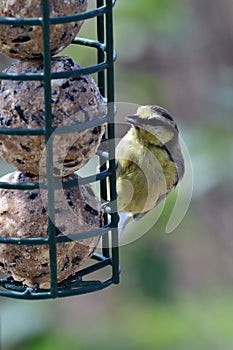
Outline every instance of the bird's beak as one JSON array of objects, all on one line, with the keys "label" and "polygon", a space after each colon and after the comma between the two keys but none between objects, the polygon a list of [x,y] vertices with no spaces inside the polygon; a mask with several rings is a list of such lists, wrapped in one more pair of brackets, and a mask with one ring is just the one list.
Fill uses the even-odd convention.
[{"label": "bird's beak", "polygon": [[139,120],[140,122],[140,118],[139,116],[135,114],[136,115],[127,116],[126,119],[127,122],[133,125],[138,126],[140,124]]}]

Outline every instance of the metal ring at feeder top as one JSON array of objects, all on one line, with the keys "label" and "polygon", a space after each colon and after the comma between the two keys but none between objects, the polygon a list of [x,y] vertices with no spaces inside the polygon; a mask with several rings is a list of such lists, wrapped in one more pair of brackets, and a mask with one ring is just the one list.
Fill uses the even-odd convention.
[{"label": "metal ring at feeder top", "polygon": [[[52,24],[57,24],[66,23],[90,19],[100,16],[109,12],[109,7],[106,5],[104,5],[100,7],[95,9],[86,11],[81,13],[73,14],[64,16],[50,17],[49,19],[49,23]],[[42,26],[43,24],[43,19],[42,17],[38,18],[23,18],[1,17],[0,15],[0,24],[19,25],[23,25],[27,26],[34,25],[38,25]],[[111,8],[113,8],[116,2],[116,0],[112,0]]]}]

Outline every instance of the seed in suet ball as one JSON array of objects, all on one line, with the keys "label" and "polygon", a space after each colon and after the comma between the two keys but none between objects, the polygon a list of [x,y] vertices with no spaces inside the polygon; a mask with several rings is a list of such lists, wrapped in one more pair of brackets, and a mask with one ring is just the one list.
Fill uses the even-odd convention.
[{"label": "seed in suet ball", "polygon": [[[27,58],[38,58],[42,56],[43,49],[42,30],[42,25],[15,25],[17,24],[10,25],[0,24],[0,52],[5,55],[14,58],[24,59]],[[1,0],[0,5],[0,16],[5,17],[25,18],[42,17],[42,0]],[[84,21],[78,21],[76,22],[62,23],[50,25],[50,46],[51,54],[53,55],[61,51],[71,43],[79,31]],[[50,17],[66,16],[86,11],[87,7],[87,0],[49,0],[50,10]]]},{"label": "seed in suet ball", "polygon": [[[80,131],[74,131],[67,133],[58,134],[57,131],[62,126],[71,126],[93,120],[106,114],[106,106],[97,86],[93,78],[88,75],[82,75],[69,78],[59,79],[53,79],[51,82],[51,108],[52,126],[57,128],[53,134],[54,166],[54,175],[64,177],[83,167],[95,153],[100,142],[105,128],[103,124]],[[8,128],[45,128],[44,81],[30,81],[2,80],[0,88],[0,126]],[[0,134],[0,155],[9,163],[13,165],[20,171],[35,174],[44,174],[46,170],[45,135],[26,136],[6,135]],[[4,72],[17,74],[22,73],[43,73],[43,64],[41,60],[23,60],[12,64]],[[51,58],[51,72],[67,72],[80,69],[82,67],[67,56]]]},{"label": "seed in suet ball", "polygon": [[[57,270],[58,282],[60,282],[78,271],[83,264],[91,257],[99,241],[99,236],[76,241],[72,240],[72,235],[76,233],[90,231],[103,225],[102,213],[100,202],[94,194],[90,185],[81,185],[78,187],[74,187],[67,189],[60,188],[55,191],[55,220],[56,236],[66,235],[70,237],[70,242],[60,243],[56,243],[57,263]],[[47,227],[48,221],[48,214],[47,191],[42,189],[30,190],[19,190],[0,189],[0,236],[5,237],[27,238],[34,237],[48,237]],[[49,249],[48,244],[33,245],[11,244],[0,244],[0,269],[6,274],[11,274],[16,281],[20,281],[26,285],[38,284],[42,288],[49,288],[50,284],[50,268]],[[38,182],[38,177],[16,171],[1,178],[0,181],[7,181],[21,184],[27,182]],[[63,180],[66,181],[77,179],[78,175],[72,175]]]}]

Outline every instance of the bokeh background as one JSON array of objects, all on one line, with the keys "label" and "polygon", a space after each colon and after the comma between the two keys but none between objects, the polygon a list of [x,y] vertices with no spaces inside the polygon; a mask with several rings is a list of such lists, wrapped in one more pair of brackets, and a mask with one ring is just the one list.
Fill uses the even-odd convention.
[{"label": "bokeh background", "polygon": [[[126,1],[118,0],[115,9],[115,46],[118,52],[118,60],[116,64],[116,101],[139,104],[161,104],[175,115],[185,142],[191,155],[194,172],[194,188],[191,204],[185,218],[176,230],[170,235],[164,233],[174,199],[172,195],[167,201],[162,216],[148,233],[133,243],[123,246],[120,251],[122,271],[120,284],[98,293],[52,301],[27,302],[1,299],[0,303],[2,348],[8,350],[64,350],[68,348],[86,350],[96,349],[107,350],[180,350],[193,349],[230,350],[233,346],[233,193],[233,97],[233,57],[232,53],[233,35],[233,0],[143,0]],[[89,50],[83,49],[78,50],[71,46],[65,51],[84,66],[94,62]],[[95,36],[93,21],[88,20],[83,26],[80,36]],[[0,61],[1,69],[9,64],[9,60],[1,56]],[[1,162],[1,173],[9,170],[5,163]],[[89,0],[89,7],[94,6],[94,0]]]}]

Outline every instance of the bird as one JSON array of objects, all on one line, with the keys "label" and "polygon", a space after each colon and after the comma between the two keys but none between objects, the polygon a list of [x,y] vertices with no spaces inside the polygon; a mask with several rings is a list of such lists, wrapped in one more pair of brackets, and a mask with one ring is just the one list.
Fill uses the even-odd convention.
[{"label": "bird", "polygon": [[170,113],[165,108],[155,105],[145,105],[138,108],[136,114],[126,117],[126,121],[132,126],[125,136],[121,139],[116,148],[116,159],[117,163],[116,178],[116,188],[117,194],[118,212],[123,213],[128,213],[136,220],[140,219],[147,213],[151,211],[175,188],[182,178],[185,170],[184,164],[184,160],[180,145],[179,132],[177,125]]}]

